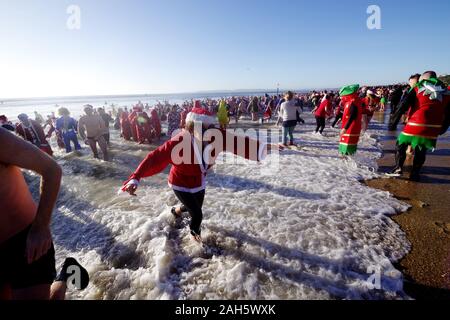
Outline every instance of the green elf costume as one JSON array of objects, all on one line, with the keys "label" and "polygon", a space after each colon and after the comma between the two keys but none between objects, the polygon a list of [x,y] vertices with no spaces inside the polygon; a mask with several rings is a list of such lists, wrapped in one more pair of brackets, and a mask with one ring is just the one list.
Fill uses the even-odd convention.
[{"label": "green elf costume", "polygon": [[410,180],[418,181],[420,172],[426,159],[426,154],[428,150],[435,150],[438,137],[446,133],[450,124],[450,92],[445,84],[436,78],[432,78],[422,80],[411,90],[406,98],[392,116],[390,123],[390,130],[394,132],[402,116],[410,108],[410,117],[402,132],[398,137],[396,157],[396,166],[390,175],[401,175],[406,157],[406,151],[409,145],[415,150],[415,155]]},{"label": "green elf costume", "polygon": [[356,154],[358,144],[360,137],[362,125],[362,114],[363,109],[362,102],[358,95],[359,85],[351,85],[344,87],[340,90],[341,102],[344,108],[342,123],[342,128],[340,138],[339,151],[343,156]]}]

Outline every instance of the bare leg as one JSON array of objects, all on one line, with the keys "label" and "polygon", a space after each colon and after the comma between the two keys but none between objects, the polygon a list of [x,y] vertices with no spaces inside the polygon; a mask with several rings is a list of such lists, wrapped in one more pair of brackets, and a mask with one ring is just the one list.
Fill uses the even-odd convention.
[{"label": "bare leg", "polygon": [[109,161],[108,150],[108,146],[106,141],[103,136],[98,139],[98,143],[103,154],[103,157],[105,161]]},{"label": "bare leg", "polygon": [[41,300],[41,301],[50,299],[50,285],[40,285],[38,286],[32,287],[24,289],[17,290],[13,290],[12,295],[13,300]]},{"label": "bare leg", "polygon": [[87,141],[94,155],[94,158],[98,159],[99,158],[98,156],[98,152],[96,144],[96,141],[93,139],[87,139]]},{"label": "bare leg", "polygon": [[53,283],[50,290],[50,300],[55,301],[60,301],[65,300],[66,290],[67,292],[67,287],[66,283],[62,281],[58,281]]}]

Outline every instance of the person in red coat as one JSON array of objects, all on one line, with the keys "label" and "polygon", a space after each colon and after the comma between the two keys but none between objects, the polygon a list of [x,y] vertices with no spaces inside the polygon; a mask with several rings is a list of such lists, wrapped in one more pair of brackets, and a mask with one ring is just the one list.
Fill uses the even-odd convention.
[{"label": "person in red coat", "polygon": [[150,143],[152,142],[152,131],[151,120],[148,116],[146,112],[142,112],[137,114],[137,132],[138,140],[139,144],[144,144],[147,140],[149,144]]},{"label": "person in red coat", "polygon": [[157,112],[156,109],[152,109],[151,112],[151,119],[152,137],[159,141],[161,136],[162,131],[161,127],[161,123]]},{"label": "person in red coat", "polygon": [[51,147],[46,138],[44,131],[39,123],[34,120],[28,118],[27,114],[22,114],[18,116],[20,122],[16,126],[16,130],[17,134],[21,136],[25,140],[31,143],[40,149],[48,154],[48,155],[53,156],[53,152]]},{"label": "person in red coat", "polygon": [[137,118],[137,114],[140,112],[142,112],[142,109],[138,107],[134,107],[128,118],[129,118],[129,122],[131,127],[131,134],[133,141],[138,142],[138,130],[137,125],[138,127]]},{"label": "person in red coat", "polygon": [[321,103],[317,108],[312,111],[315,115],[317,126],[315,132],[317,134],[323,134],[324,128],[325,130],[326,121],[326,117],[330,115],[332,110],[331,111],[331,107],[330,98],[328,94],[326,94],[323,99]]},{"label": "person in red coat", "polygon": [[186,127],[180,133],[149,154],[143,161],[136,170],[123,185],[122,190],[134,196],[141,179],[161,173],[168,165],[172,165],[168,180],[170,186],[182,204],[181,208],[172,208],[172,214],[179,218],[184,212],[188,212],[192,218],[190,226],[191,234],[195,241],[201,242],[201,225],[203,217],[202,207],[204,201],[206,185],[205,179],[209,169],[213,166],[218,155],[222,152],[230,152],[250,160],[261,161],[270,149],[278,147],[242,136],[237,136],[228,131],[217,129],[213,126],[217,119],[211,113],[201,107],[200,102],[196,100],[194,109],[186,117]]},{"label": "person in red coat", "polygon": [[128,112],[124,111],[123,111],[120,116],[120,120],[121,134],[124,139],[128,141],[131,139],[132,135],[131,125],[129,120],[129,116]]},{"label": "person in red coat", "polygon": [[180,126],[178,127],[182,128],[185,128],[186,123],[186,119],[189,112],[186,106],[183,111],[182,111],[180,115],[181,119],[180,122]]}]

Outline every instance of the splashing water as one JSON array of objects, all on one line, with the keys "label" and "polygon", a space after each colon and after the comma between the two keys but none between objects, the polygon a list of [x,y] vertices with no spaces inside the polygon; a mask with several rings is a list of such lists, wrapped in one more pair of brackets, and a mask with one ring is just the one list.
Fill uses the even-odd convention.
[{"label": "splashing water", "polygon": [[[120,140],[117,132],[112,132],[112,162],[107,163],[92,159],[87,148],[79,155],[56,152],[57,159],[65,172],[52,226],[59,265],[68,256],[74,256],[87,268],[91,276],[91,284],[84,292],[68,291],[70,299],[356,299],[407,298],[402,289],[402,275],[392,265],[408,252],[409,244],[403,232],[388,216],[407,209],[406,205],[394,199],[389,193],[369,188],[358,181],[377,177],[376,160],[381,154],[377,141],[368,132],[361,141],[358,156],[345,160],[338,156],[338,131],[327,130],[325,137],[312,135],[313,126],[298,126],[295,136],[302,149],[281,152],[278,170],[271,168],[272,155],[260,164],[243,161],[235,165],[218,164],[207,179],[208,185],[204,208],[203,234],[205,242],[204,248],[192,243],[189,234],[189,217],[177,222],[170,213],[170,208],[178,203],[167,183],[168,169],[163,174],[144,180],[136,198],[117,194],[117,190],[152,148]],[[373,267],[381,269],[381,289],[371,290],[367,283]],[[35,196],[38,191],[38,177],[28,175]]]}]

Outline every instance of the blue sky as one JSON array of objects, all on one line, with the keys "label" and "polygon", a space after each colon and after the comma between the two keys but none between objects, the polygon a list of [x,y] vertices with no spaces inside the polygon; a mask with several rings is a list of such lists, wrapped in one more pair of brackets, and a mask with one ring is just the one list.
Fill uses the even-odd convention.
[{"label": "blue sky", "polygon": [[[122,1],[116,0],[0,0],[0,98],[20,97],[184,92],[206,90],[261,89],[275,88],[278,82],[282,88],[338,87],[350,83],[373,84],[403,81],[412,73],[433,69],[442,74],[450,73],[450,19],[450,0],[415,1],[411,0],[345,0],[341,1],[265,0],[141,0]],[[382,30],[369,30],[366,25],[368,5],[380,5]],[[67,7],[72,4],[78,5],[81,10],[81,29],[71,31],[65,26],[68,18]]]}]

